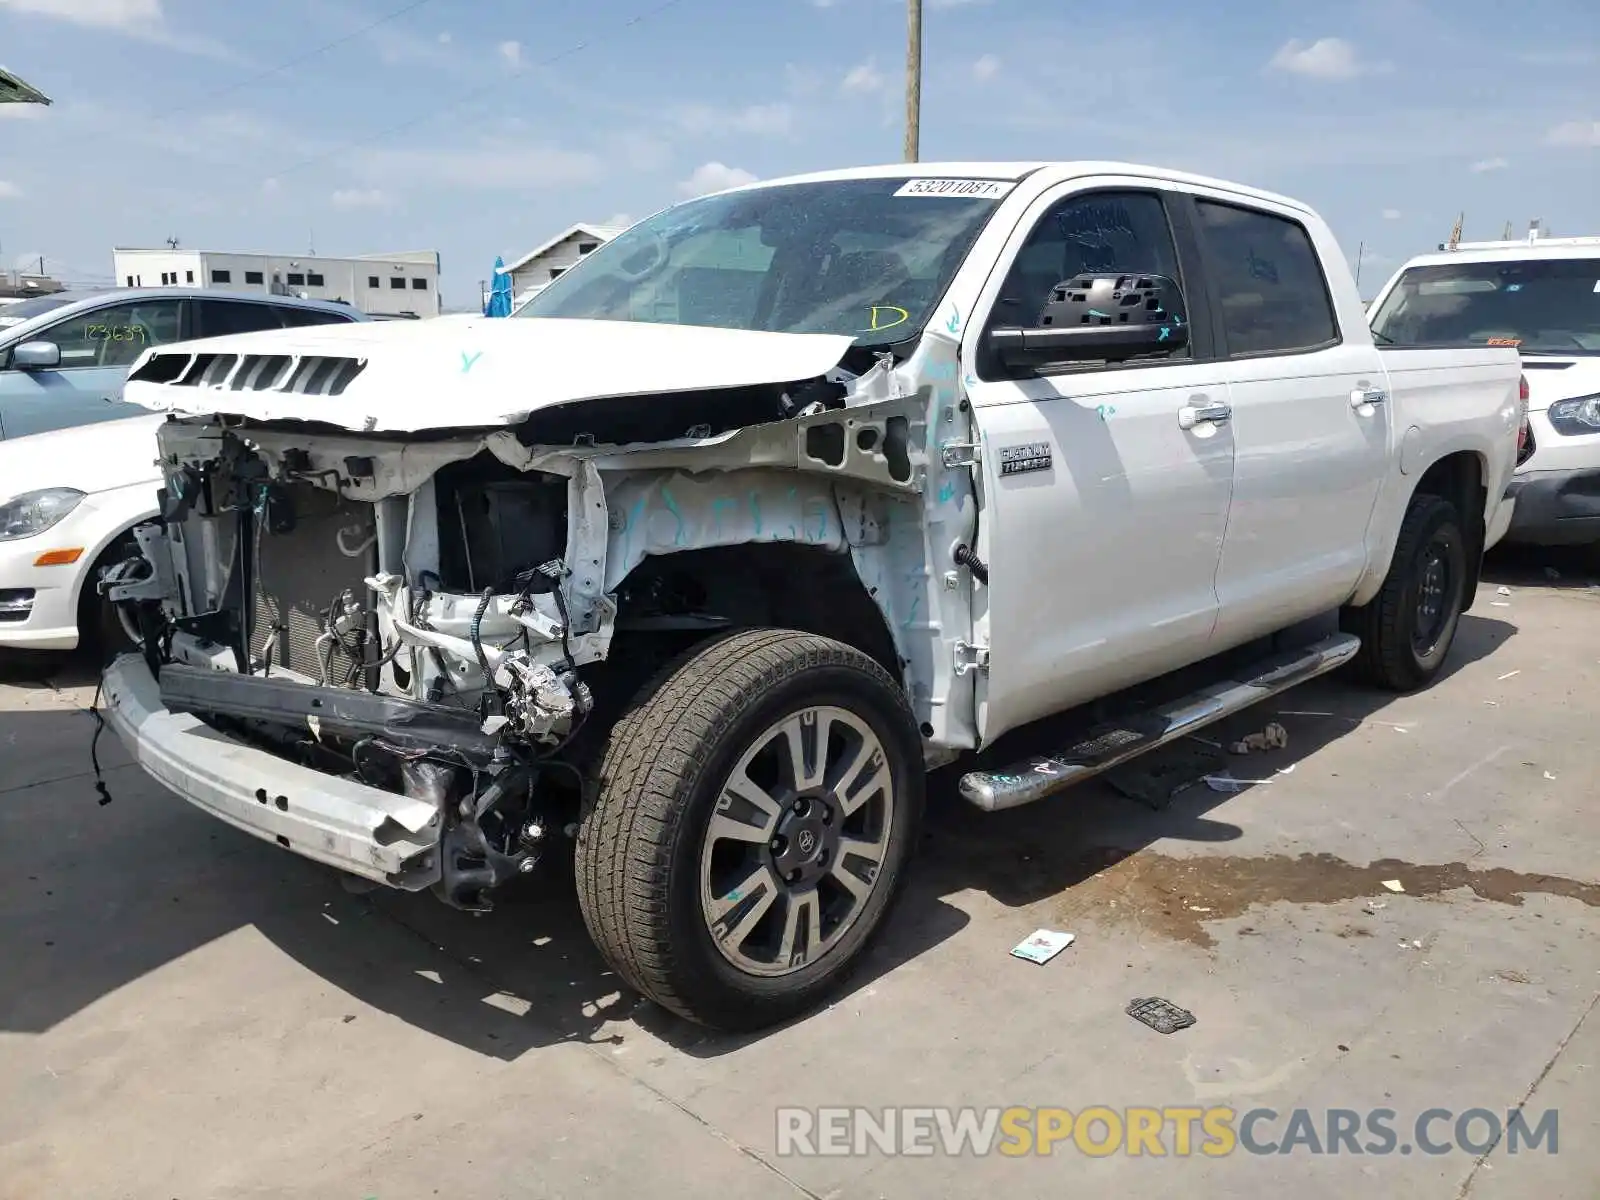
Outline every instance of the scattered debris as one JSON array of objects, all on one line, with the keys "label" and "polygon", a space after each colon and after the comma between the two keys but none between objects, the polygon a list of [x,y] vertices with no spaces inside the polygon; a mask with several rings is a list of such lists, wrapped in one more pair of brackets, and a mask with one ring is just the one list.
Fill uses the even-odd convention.
[{"label": "scattered debris", "polygon": [[1497,594],[1504,596],[1510,596],[1512,593],[1509,587],[1502,585],[1497,588]]},{"label": "scattered debris", "polygon": [[1349,1053],[1349,1047],[1344,1044],[1338,1044],[1336,1048],[1341,1052]]},{"label": "scattered debris", "polygon": [[[1211,747],[1175,745],[1107,773],[1105,781],[1122,795],[1157,811],[1167,808],[1177,795],[1223,765],[1225,758],[1218,744],[1205,743]],[[1195,737],[1196,743],[1205,741]]]},{"label": "scattered debris", "polygon": [[1519,668],[1506,673],[1499,677],[1498,676],[1498,681],[1505,681],[1521,673]]},{"label": "scattered debris", "polygon": [[1383,902],[1369,899],[1366,903],[1365,910],[1370,914],[1374,914],[1386,907],[1386,902]]},{"label": "scattered debris", "polygon": [[1241,790],[1243,786],[1242,782],[1226,774],[1206,775],[1202,780],[1211,791],[1228,794],[1235,793]]},{"label": "scattered debris", "polygon": [[1400,880],[1383,880],[1381,885],[1392,892],[1401,893],[1405,891],[1403,884]]},{"label": "scattered debris", "polygon": [[1277,769],[1278,774],[1292,774],[1298,764],[1290,764],[1288,765]]},{"label": "scattered debris", "polygon": [[1075,941],[1075,934],[1068,932],[1062,932],[1040,929],[1011,950],[1011,955],[1040,964],[1047,962]]},{"label": "scattered debris", "polygon": [[1497,607],[1510,607],[1509,602],[1503,601],[1493,601],[1490,606]]},{"label": "scattered debris", "polygon": [[1197,1020],[1193,1014],[1160,998],[1136,998],[1126,1007],[1127,1014],[1160,1033],[1169,1034],[1194,1025]]},{"label": "scattered debris", "polygon": [[1198,913],[1209,913],[1213,910],[1209,907],[1189,905],[1187,910]]},{"label": "scattered debris", "polygon": [[1286,747],[1288,743],[1287,732],[1281,724],[1274,722],[1268,724],[1262,732],[1249,734],[1244,738],[1229,745],[1229,751],[1234,754],[1241,755],[1253,752]]},{"label": "scattered debris", "polygon": [[1492,977],[1504,982],[1526,985],[1532,982],[1529,976],[1519,970],[1501,970],[1493,973]]},{"label": "scattered debris", "polygon": [[1556,775],[1546,769],[1543,773],[1545,780],[1556,780]]}]

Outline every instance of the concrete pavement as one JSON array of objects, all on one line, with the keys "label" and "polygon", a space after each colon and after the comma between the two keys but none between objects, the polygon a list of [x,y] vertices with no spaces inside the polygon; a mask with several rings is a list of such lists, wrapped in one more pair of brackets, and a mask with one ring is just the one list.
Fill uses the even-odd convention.
[{"label": "concrete pavement", "polygon": [[[1277,718],[1291,735],[1287,749],[1227,762],[1244,787],[1233,795],[1195,786],[1158,812],[1097,783],[1030,809],[988,817],[957,805],[940,779],[919,870],[879,954],[834,1006],[764,1037],[728,1039],[688,1026],[623,992],[593,950],[561,880],[479,919],[446,910],[428,897],[348,894],[331,874],[193,812],[134,769],[109,733],[98,744],[111,804],[99,805],[88,760],[93,684],[74,666],[36,657],[0,659],[0,1197],[458,1197],[596,1196],[1058,1197],[1073,1188],[1131,1196],[1268,1194],[1292,1186],[1299,1200],[1366,1191],[1387,1197],[1592,1197],[1600,1169],[1597,995],[1600,991],[1600,821],[1592,798],[1600,745],[1592,735],[1600,660],[1600,591],[1583,579],[1545,579],[1537,561],[1502,568],[1463,625],[1451,675],[1428,692],[1398,700],[1319,680],[1231,727],[1240,733]],[[1291,1109],[1395,1109],[1402,1143],[1424,1109],[1509,1111],[1560,1107],[1559,1153],[1340,1154],[1169,1156],[1087,1155],[1067,1141],[1050,1157],[796,1157],[777,1154],[776,1106],[1037,1105],[1273,1108],[1257,1139],[1281,1140]],[[1164,1037],[1123,1014],[1131,998],[1155,994],[1195,1012],[1195,1027]],[[1043,967],[1007,955],[1037,927],[1073,930],[1078,943]]]}]

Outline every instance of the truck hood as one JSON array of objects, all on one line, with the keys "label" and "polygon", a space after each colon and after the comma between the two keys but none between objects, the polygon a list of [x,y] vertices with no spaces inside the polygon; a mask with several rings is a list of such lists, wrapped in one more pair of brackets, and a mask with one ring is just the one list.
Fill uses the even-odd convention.
[{"label": "truck hood", "polygon": [[69,487],[91,494],[147,482],[153,486],[161,479],[156,432],[164,418],[153,416],[140,416],[101,422],[0,441],[0,500],[46,488]]},{"label": "truck hood", "polygon": [[255,419],[322,422],[357,431],[413,432],[432,429],[494,427],[515,425],[540,409],[594,399],[804,382],[824,375],[838,365],[854,341],[843,335],[779,333],[617,321],[518,318],[453,321],[351,323],[229,336],[165,346],[142,354],[130,374],[124,399],[155,411],[200,416],[223,414]]},{"label": "truck hood", "polygon": [[1527,355],[1523,357],[1523,373],[1529,384],[1529,411],[1545,411],[1553,403],[1566,399],[1600,394],[1600,357],[1582,356]]}]

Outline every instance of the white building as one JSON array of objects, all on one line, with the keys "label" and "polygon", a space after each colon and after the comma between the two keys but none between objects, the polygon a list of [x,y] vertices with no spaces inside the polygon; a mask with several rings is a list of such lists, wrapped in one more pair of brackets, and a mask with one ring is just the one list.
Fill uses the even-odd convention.
[{"label": "white building", "polygon": [[306,255],[279,255],[176,249],[115,248],[114,274],[118,284],[129,287],[198,286],[245,292],[255,291],[347,303],[368,314],[427,318],[440,314],[439,257],[437,251],[414,251],[346,258]]},{"label": "white building", "polygon": [[624,227],[595,224],[584,222],[573,226],[506,266],[512,277],[514,304],[518,304],[535,294],[588,254],[625,231]]}]

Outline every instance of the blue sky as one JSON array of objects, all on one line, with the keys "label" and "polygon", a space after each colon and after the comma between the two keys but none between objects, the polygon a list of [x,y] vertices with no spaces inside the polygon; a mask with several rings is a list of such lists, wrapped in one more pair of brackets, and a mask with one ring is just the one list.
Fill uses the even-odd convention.
[{"label": "blue sky", "polygon": [[[576,221],[636,217],[728,181],[901,158],[905,3],[897,0],[197,0],[0,0],[0,61],[56,99],[51,109],[0,105],[0,264],[38,260],[73,281],[109,280],[112,245],[158,245],[173,235],[195,248],[340,254],[437,247],[443,258],[446,303],[469,305],[497,252],[511,259]],[[1542,218],[1556,233],[1600,233],[1600,22],[1594,0],[1525,0],[1514,8],[1478,0],[1251,0],[1195,5],[1163,0],[1125,6],[1064,0],[925,0],[922,158],[1107,158],[1170,165],[1290,193],[1322,209],[1352,256],[1364,241],[1363,291],[1369,294],[1400,259],[1435,246],[1464,209],[1468,237],[1498,237],[1504,222]]]}]

